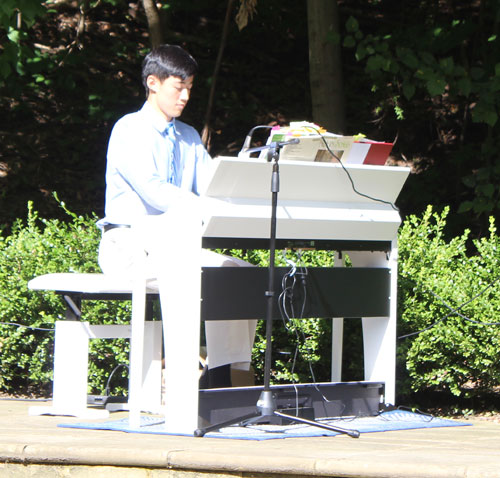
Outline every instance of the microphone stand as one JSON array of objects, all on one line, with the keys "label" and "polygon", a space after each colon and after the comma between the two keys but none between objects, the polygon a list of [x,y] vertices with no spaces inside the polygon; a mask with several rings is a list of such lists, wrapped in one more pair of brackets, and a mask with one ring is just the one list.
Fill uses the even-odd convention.
[{"label": "microphone stand", "polygon": [[266,320],[266,343],[264,369],[264,387],[257,402],[255,411],[244,416],[234,418],[221,423],[194,430],[194,437],[202,437],[207,433],[239,423],[243,426],[266,421],[273,417],[280,417],[288,420],[321,428],[356,438],[360,437],[360,432],[356,430],[350,430],[283,413],[278,410],[275,397],[271,389],[270,379],[271,381],[272,323],[273,302],[275,295],[274,286],[277,212],[277,205],[279,189],[279,161],[280,149],[289,144],[297,144],[299,140],[294,139],[284,142],[273,142],[265,146],[254,148],[244,148],[246,153],[256,152],[268,149],[267,158],[268,162],[274,161],[272,170],[271,185],[272,200],[270,240],[270,255],[268,273],[268,290],[264,293],[267,299]]}]

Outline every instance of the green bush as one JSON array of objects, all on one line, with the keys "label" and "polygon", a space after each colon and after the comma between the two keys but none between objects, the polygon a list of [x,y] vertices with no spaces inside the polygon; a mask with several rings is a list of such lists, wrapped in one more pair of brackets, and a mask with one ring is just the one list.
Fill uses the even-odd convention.
[{"label": "green bush", "polygon": [[[9,236],[0,238],[0,389],[9,393],[27,393],[46,394],[50,392],[52,379],[54,326],[55,321],[64,317],[65,306],[61,298],[52,292],[30,291],[27,286],[29,280],[42,274],[58,272],[99,272],[96,259],[100,232],[95,225],[96,217],[75,216],[61,204],[70,218],[67,222],[39,218],[30,202],[26,223],[20,220],[15,223]],[[124,341],[92,340],[90,346],[89,383],[90,391],[102,392],[109,374],[117,364],[126,362],[128,355],[128,343]],[[82,306],[85,319],[92,323],[127,323],[131,304],[125,303],[107,302],[93,303],[85,300]]]},{"label": "green bush", "polygon": [[399,324],[400,393],[425,390],[448,391],[457,396],[480,392],[498,385],[500,381],[500,241],[493,218],[490,219],[489,236],[478,240],[470,240],[467,229],[461,236],[446,241],[445,230],[448,208],[438,215],[429,207],[420,219],[412,215],[402,225],[399,235]]}]

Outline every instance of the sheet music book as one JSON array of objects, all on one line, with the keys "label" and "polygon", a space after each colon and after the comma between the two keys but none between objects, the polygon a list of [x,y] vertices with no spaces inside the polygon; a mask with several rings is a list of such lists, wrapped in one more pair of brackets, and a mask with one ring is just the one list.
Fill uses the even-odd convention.
[{"label": "sheet music book", "polygon": [[[284,141],[294,138],[300,139],[299,143],[284,146],[279,157],[284,160],[293,160],[323,162],[335,162],[340,161],[345,164],[384,165],[393,147],[392,143],[374,141],[366,138],[361,135],[349,136],[339,135],[321,130],[318,126],[303,121],[303,123],[291,123],[290,127],[278,128],[272,130],[267,143]],[[267,155],[264,150],[259,157],[263,158]]]}]

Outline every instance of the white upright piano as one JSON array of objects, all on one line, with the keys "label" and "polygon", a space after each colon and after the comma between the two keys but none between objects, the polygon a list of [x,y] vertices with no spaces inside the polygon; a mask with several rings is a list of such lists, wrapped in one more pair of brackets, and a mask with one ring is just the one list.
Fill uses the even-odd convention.
[{"label": "white upright piano", "polygon": [[[397,233],[401,220],[399,213],[393,206],[409,174],[409,168],[399,167],[358,165],[290,160],[279,160],[280,186],[278,195],[276,248],[306,248],[327,249],[349,254],[354,267],[321,268],[310,271],[312,300],[306,313],[310,316],[333,319],[332,356],[332,382],[341,382],[342,334],[344,318],[362,318],[363,327],[365,380],[385,382],[385,402],[393,404],[395,400],[396,312],[397,274]],[[271,185],[272,163],[256,158],[217,157],[213,162],[213,174],[206,188],[210,214],[204,220],[202,242],[204,248],[268,249],[269,245],[271,208]],[[200,318],[206,320],[265,318],[267,278],[266,268],[203,268]],[[166,428],[174,432],[190,433],[196,427],[197,401],[186,402],[181,390],[169,392],[167,387],[166,412]],[[175,360],[176,366],[183,362],[176,355],[169,359],[167,350],[166,362]],[[183,376],[192,382],[197,378],[186,371]],[[179,421],[179,413],[189,420]],[[282,280],[278,270],[277,280]]]}]

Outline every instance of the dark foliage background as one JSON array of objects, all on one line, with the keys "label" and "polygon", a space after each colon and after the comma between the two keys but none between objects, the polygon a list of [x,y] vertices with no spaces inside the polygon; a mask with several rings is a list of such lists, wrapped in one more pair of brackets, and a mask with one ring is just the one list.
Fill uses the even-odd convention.
[{"label": "dark foliage background", "polygon": [[[500,85],[500,58],[497,36],[500,9],[498,0],[465,2],[428,0],[421,2],[339,0],[340,22],[346,105],[347,134],[365,133],[371,139],[395,141],[392,162],[411,165],[414,171],[397,202],[403,214],[424,212],[426,205],[451,206],[450,234],[458,233],[468,225],[478,237],[487,231],[487,216],[498,212],[500,166],[495,145],[498,137],[498,89]],[[24,216],[29,199],[44,217],[63,217],[50,195],[54,190],[76,212],[103,215],[105,152],[110,130],[117,117],[140,107],[144,97],[139,77],[141,60],[149,48],[148,26],[141,3],[122,0],[40,2],[4,0],[0,17],[0,226],[7,232],[15,218]],[[309,86],[306,1],[301,0],[257,2],[257,12],[241,32],[232,19],[217,85],[212,121],[210,149],[212,156],[237,153],[248,130],[256,124],[287,123],[294,120],[312,120]],[[193,96],[183,118],[201,131],[227,4],[219,0],[173,1],[159,2],[166,42],[182,44],[197,58],[201,66]],[[79,29],[80,10],[85,6],[85,29]]]}]

